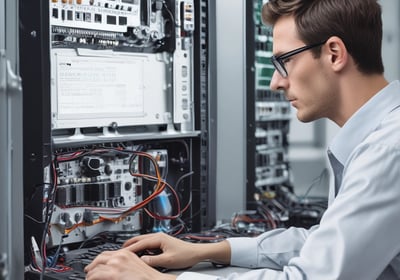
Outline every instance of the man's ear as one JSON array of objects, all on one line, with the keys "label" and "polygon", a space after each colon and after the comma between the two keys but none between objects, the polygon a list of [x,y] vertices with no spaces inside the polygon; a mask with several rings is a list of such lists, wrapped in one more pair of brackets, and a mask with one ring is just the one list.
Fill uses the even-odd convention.
[{"label": "man's ear", "polygon": [[325,55],[327,55],[326,59],[327,59],[329,64],[333,71],[338,72],[342,70],[347,64],[349,61],[349,55],[347,51],[347,49],[344,43],[340,38],[336,36],[331,36],[327,41],[325,45]]}]

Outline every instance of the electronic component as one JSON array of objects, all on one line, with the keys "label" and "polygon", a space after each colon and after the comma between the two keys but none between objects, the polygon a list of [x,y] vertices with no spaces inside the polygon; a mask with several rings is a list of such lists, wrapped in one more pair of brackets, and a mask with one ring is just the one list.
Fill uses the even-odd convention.
[{"label": "electronic component", "polygon": [[[158,231],[169,232],[171,229],[171,218],[173,214],[172,206],[171,202],[170,193],[165,190],[155,197],[151,204],[152,209],[156,215],[163,218],[158,219],[154,219],[154,222],[152,230],[154,232],[160,232]],[[155,160],[159,168],[160,174],[162,178],[166,179],[168,170],[168,150],[149,150],[147,151]],[[149,165],[148,168],[150,174],[155,173],[153,165]]]},{"label": "electronic component", "polygon": [[174,89],[174,122],[178,123],[182,123],[182,130],[187,131],[193,130],[193,82],[193,70],[192,66],[189,62],[193,57],[193,43],[192,32],[194,29],[194,5],[193,0],[176,1],[176,9],[175,18],[181,20],[176,25],[176,33],[177,35],[174,55],[172,60],[176,63],[173,71],[174,75],[174,83],[176,86]]},{"label": "electronic component", "polygon": [[[52,26],[52,32],[53,44],[77,44],[106,47],[110,48],[122,46],[139,47],[148,47],[159,43],[159,41],[165,38],[162,5],[155,5],[155,9],[151,9],[153,2],[160,3],[159,1],[143,0],[83,0],[79,1],[54,1],[50,3],[50,23]],[[142,19],[147,18],[146,23]]]},{"label": "electronic component", "polygon": [[66,137],[81,138],[86,136],[84,128],[101,128],[97,136],[119,136],[127,127],[130,134],[136,127],[145,127],[148,131],[163,130],[174,133],[181,131],[186,133],[194,131],[193,80],[193,52],[194,6],[193,0],[173,0],[174,5],[169,6],[166,2],[158,0],[135,0],[129,1],[113,0],[83,0],[79,1],[55,1],[50,3],[51,47],[51,110],[53,130],[62,130]]},{"label": "electronic component", "polygon": [[117,128],[127,126],[150,125],[166,125],[170,120],[165,118],[165,115],[171,112],[168,98],[169,94],[168,69],[170,65],[170,54],[145,54],[123,53],[82,49],[75,50],[69,49],[53,49],[52,54],[52,76],[54,77],[51,89],[53,93],[52,106],[52,123],[53,129],[79,128],[90,127],[112,127]]},{"label": "electronic component", "polygon": [[48,247],[58,245],[62,239],[63,244],[84,241],[88,236],[92,236],[101,231],[121,231],[132,232],[141,230],[141,211],[137,211],[126,212],[142,202],[142,179],[131,175],[139,173],[139,156],[134,157],[135,147],[127,147],[126,151],[132,151],[131,153],[120,151],[116,149],[96,149],[89,151],[76,151],[72,153],[56,155],[55,162],[57,166],[57,183],[49,236]]}]

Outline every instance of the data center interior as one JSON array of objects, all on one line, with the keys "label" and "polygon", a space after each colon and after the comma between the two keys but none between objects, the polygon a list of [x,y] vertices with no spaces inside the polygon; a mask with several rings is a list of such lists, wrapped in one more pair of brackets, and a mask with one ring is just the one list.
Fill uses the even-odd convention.
[{"label": "data center interior", "polygon": [[[77,260],[83,250],[98,248],[118,248],[123,241],[134,235],[162,231],[192,242],[210,242],[233,236],[253,236],[270,229],[295,225],[308,227],[318,222],[326,207],[327,191],[330,178],[325,156],[327,145],[338,128],[324,120],[309,124],[300,123],[282,93],[270,90],[269,83],[274,69],[269,61],[273,44],[271,30],[261,22],[260,11],[263,1],[193,0],[1,0],[0,59],[0,153],[0,216],[6,226],[0,226],[0,279],[51,279],[64,279],[74,271],[83,271]],[[384,27],[383,56],[388,80],[400,75],[398,67],[400,42],[399,19],[400,5],[397,0],[382,0]],[[80,265],[91,261],[79,259]]]}]

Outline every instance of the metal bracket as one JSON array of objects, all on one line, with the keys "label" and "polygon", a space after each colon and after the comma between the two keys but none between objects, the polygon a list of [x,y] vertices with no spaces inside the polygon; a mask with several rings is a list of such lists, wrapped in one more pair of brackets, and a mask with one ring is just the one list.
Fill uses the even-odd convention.
[{"label": "metal bracket", "polygon": [[7,255],[4,253],[0,255],[0,280],[5,280],[8,274],[7,265]]},{"label": "metal bracket", "polygon": [[1,93],[5,92],[7,84],[6,83],[7,79],[5,78],[7,77],[6,72],[6,62],[5,51],[4,49],[0,49],[0,93]]},{"label": "metal bracket", "polygon": [[22,79],[13,72],[10,61],[6,58],[6,54],[4,49],[0,49],[0,92],[17,93],[21,92],[22,88]]}]

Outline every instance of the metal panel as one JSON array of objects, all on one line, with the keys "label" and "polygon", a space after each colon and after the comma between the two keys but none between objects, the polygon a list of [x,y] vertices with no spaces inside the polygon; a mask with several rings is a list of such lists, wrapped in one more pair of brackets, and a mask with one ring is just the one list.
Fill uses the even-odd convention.
[{"label": "metal panel", "polygon": [[23,211],[22,202],[23,198],[22,175],[22,99],[21,80],[15,73],[18,69],[18,34],[17,29],[18,15],[17,3],[13,0],[0,0],[0,115],[0,164],[0,219],[3,225],[0,229],[0,279],[23,279],[24,264],[23,263],[23,245],[21,241],[23,238]]},{"label": "metal panel", "polygon": [[195,104],[199,113],[196,120],[201,132],[200,138],[200,151],[194,151],[194,154],[199,153],[201,164],[200,191],[200,202],[198,206],[194,205],[194,209],[199,209],[201,218],[201,229],[206,229],[214,226],[216,222],[216,156],[216,78],[209,73],[215,73],[215,48],[215,0],[201,0],[195,2],[197,14],[195,15],[196,25],[195,37],[197,41],[194,45],[196,54],[194,64],[199,66],[194,76],[195,98]]},{"label": "metal panel", "polygon": [[217,149],[218,153],[217,158],[217,220],[230,218],[233,212],[245,209],[245,205],[246,151],[245,132],[246,114],[245,110],[246,106],[246,74],[245,55],[246,51],[245,28],[245,22],[246,18],[245,13],[245,1],[221,0],[223,1],[216,1],[216,27],[217,87]]},{"label": "metal panel", "polygon": [[[8,206],[7,200],[9,188],[9,183],[8,174],[9,170],[7,166],[7,157],[0,157],[0,221],[6,221],[5,226],[0,226],[0,279],[5,279],[9,265],[8,264],[8,257],[9,253],[7,247],[8,231],[7,233],[8,225],[8,219],[7,214],[8,210],[7,206]],[[7,110],[6,87],[6,78],[5,71],[6,67],[5,50],[5,5],[4,0],[0,0],[0,154],[4,155],[7,154]]]}]

